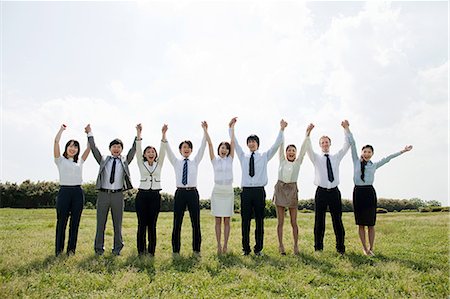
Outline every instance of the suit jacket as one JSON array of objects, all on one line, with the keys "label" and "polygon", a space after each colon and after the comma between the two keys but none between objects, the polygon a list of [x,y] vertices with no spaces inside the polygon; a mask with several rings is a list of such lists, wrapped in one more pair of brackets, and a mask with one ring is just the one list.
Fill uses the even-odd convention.
[{"label": "suit jacket", "polygon": [[[97,178],[96,185],[96,189],[102,189],[102,177],[104,174],[104,170],[106,163],[113,157],[109,155],[107,156],[102,156],[95,144],[94,137],[89,135],[88,140],[89,144],[94,157],[100,166]],[[130,177],[129,164],[133,160],[136,150],[136,139],[135,139],[132,147],[129,151],[126,157],[122,156],[119,157],[122,164],[123,170],[123,191],[128,190],[133,188]]]},{"label": "suit jacket", "polygon": [[141,146],[142,141],[136,141],[136,149],[137,147],[136,156],[137,162],[139,169],[141,177],[140,182],[139,189],[150,190],[148,189],[155,190],[161,190],[161,172],[165,156],[166,148],[166,143],[161,141],[159,153],[156,168],[151,174],[145,164],[149,162],[144,161],[142,153],[142,144]]}]

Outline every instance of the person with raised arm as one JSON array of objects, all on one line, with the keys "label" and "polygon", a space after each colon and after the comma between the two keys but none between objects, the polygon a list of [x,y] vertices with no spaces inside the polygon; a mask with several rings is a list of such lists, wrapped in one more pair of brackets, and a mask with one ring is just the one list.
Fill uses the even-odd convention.
[{"label": "person with raised arm", "polygon": [[[234,130],[231,126],[231,121],[229,125],[232,134],[230,142],[222,141],[217,148],[217,156],[215,156],[214,150],[210,136],[206,130],[206,139],[208,143],[210,157],[214,172],[214,185],[211,197],[211,213],[215,218],[215,229],[217,244],[217,254],[227,253],[228,247],[228,242],[230,231],[230,219],[234,211],[234,193],[232,184],[233,180],[234,139]],[[224,242],[222,247],[221,242],[222,220],[223,218],[224,230]]]},{"label": "person with raised arm", "polygon": [[167,144],[167,157],[174,168],[176,179],[176,189],[174,197],[174,216],[172,236],[172,249],[174,257],[179,255],[181,246],[181,229],[185,211],[187,206],[189,212],[191,221],[193,238],[192,245],[194,255],[200,255],[201,243],[200,216],[200,211],[199,194],[197,188],[197,182],[198,166],[203,157],[206,146],[206,140],[207,124],[204,120],[201,125],[204,131],[204,135],[198,152],[193,159],[189,159],[193,150],[193,143],[189,140],[182,141],[179,145],[179,152],[183,158],[177,158],[171,149],[169,142]]},{"label": "person with raised arm", "polygon": [[[345,254],[345,246],[344,242],[345,236],[345,232],[342,220],[342,210],[341,193],[338,187],[339,183],[339,167],[341,161],[351,147],[346,136],[343,147],[335,154],[330,154],[331,139],[327,136],[322,136],[319,140],[319,145],[321,149],[321,153],[317,153],[313,151],[309,137],[314,125],[310,124],[307,130],[307,153],[315,168],[315,176],[314,183],[317,187],[315,195],[315,214],[314,235],[315,251],[322,251],[324,246],[323,242],[325,230],[325,219],[327,209],[329,209],[332,219],[336,242],[336,249],[338,253]],[[348,122],[342,120],[341,125],[344,128],[345,136],[349,134]]]},{"label": "person with raised arm", "polygon": [[89,144],[79,159],[80,147],[79,142],[73,139],[69,140],[66,144],[62,157],[60,153],[60,141],[62,133],[66,130],[66,125],[62,124],[54,140],[54,160],[59,172],[59,180],[60,186],[56,201],[57,222],[56,226],[55,253],[57,257],[63,252],[64,248],[66,227],[70,216],[69,229],[69,234],[67,250],[67,255],[75,254],[76,249],[79,225],[82,213],[84,202],[84,193],[82,189],[82,172],[83,164],[86,160],[90,151]]},{"label": "person with raised arm", "polygon": [[[142,124],[136,126],[137,133],[136,146],[136,158],[140,174],[140,183],[135,201],[136,212],[138,220],[137,239],[137,248],[139,256],[147,253],[151,256],[155,255],[157,236],[156,226],[161,204],[161,197],[160,193],[161,187],[161,172],[164,160],[166,149],[166,139],[165,135],[167,130],[167,125],[163,125],[162,130],[162,137],[160,145],[159,156],[155,147],[147,146],[142,152]],[[148,230],[148,248],[146,245],[146,238]]]},{"label": "person with raised arm", "polygon": [[119,139],[115,139],[110,142],[109,147],[110,155],[102,156],[95,143],[90,124],[88,124],[85,128],[92,153],[98,164],[100,165],[96,183],[96,189],[99,190],[96,207],[97,221],[96,233],[94,245],[94,250],[97,255],[104,255],[104,237],[106,224],[109,210],[111,210],[114,232],[114,242],[112,250],[112,255],[119,255],[124,246],[122,235],[122,224],[124,205],[124,197],[123,192],[132,188],[129,166],[135,155],[136,149],[136,138],[134,138],[133,144],[126,157],[122,156],[123,146],[123,142]]},{"label": "person with raised arm", "polygon": [[[353,180],[355,185],[353,191],[353,202],[355,221],[358,226],[358,231],[360,240],[363,247],[363,251],[364,255],[374,256],[375,227],[376,219],[377,197],[376,192],[373,186],[374,178],[376,170],[387,163],[394,158],[412,149],[411,145],[405,146],[405,148],[384,158],[377,162],[372,162],[371,159],[374,153],[374,148],[370,145],[366,145],[362,147],[361,154],[362,155],[358,156],[355,141],[351,132],[348,136],[351,149],[354,171]],[[366,227],[369,241],[369,246],[367,246],[365,229]]]},{"label": "person with raised arm", "polygon": [[[270,149],[265,152],[259,152],[260,141],[258,135],[250,135],[247,139],[247,145],[249,152],[245,153],[237,141],[237,139],[234,135],[235,149],[241,165],[242,175],[241,211],[242,225],[242,245],[243,255],[247,256],[251,253],[250,242],[250,228],[252,215],[254,212],[256,226],[255,233],[255,241],[254,252],[256,256],[262,256],[264,236],[264,217],[266,196],[265,187],[268,181],[267,172],[267,165],[270,159],[274,156],[284,137],[283,133],[288,123],[282,119],[280,122],[280,130],[277,139]],[[231,135],[238,118],[233,118],[230,123],[230,137]]]},{"label": "person with raised arm", "polygon": [[284,151],[284,140],[279,147],[279,158],[280,162],[278,172],[278,180],[274,189],[273,201],[276,206],[277,217],[278,221],[277,226],[277,233],[279,244],[279,251],[281,255],[286,255],[285,248],[283,242],[283,229],[285,214],[285,209],[288,208],[289,212],[294,244],[293,249],[294,254],[298,254],[298,227],[297,222],[298,200],[298,189],[297,182],[301,164],[302,164],[306,151],[307,138],[306,137],[302,144],[298,158],[297,156],[297,147],[293,144],[289,144]]}]

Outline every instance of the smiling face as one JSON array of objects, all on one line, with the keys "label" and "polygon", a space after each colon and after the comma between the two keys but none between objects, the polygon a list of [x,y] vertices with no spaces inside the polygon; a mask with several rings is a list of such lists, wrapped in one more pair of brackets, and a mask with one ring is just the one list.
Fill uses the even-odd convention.
[{"label": "smiling face", "polygon": [[190,147],[188,143],[184,142],[181,146],[179,152],[180,150],[180,154],[185,158],[188,158],[190,156],[192,152],[192,148]]},{"label": "smiling face", "polygon": [[320,138],[319,143],[320,146],[322,150],[322,152],[327,153],[328,153],[331,145],[331,141],[329,137],[325,136],[324,136]]},{"label": "smiling face", "polygon": [[289,145],[286,150],[286,159],[290,162],[291,162],[295,161],[297,152],[295,147],[291,145]]},{"label": "smiling face", "polygon": [[72,159],[77,155],[79,151],[79,147],[78,146],[75,142],[76,141],[71,141],[66,147],[65,153],[66,151],[67,158],[72,158]]},{"label": "smiling face", "polygon": [[362,149],[361,156],[365,161],[369,161],[373,155],[373,148],[370,146],[366,146]]},{"label": "smiling face", "polygon": [[155,161],[157,157],[157,153],[154,147],[148,146],[144,151],[143,156],[144,160],[148,161],[151,164]]},{"label": "smiling face", "polygon": [[227,142],[222,142],[219,146],[218,151],[218,155],[222,158],[223,158],[227,157],[230,153],[230,144]]},{"label": "smiling face", "polygon": [[253,152],[257,150],[258,148],[258,144],[255,140],[251,139],[249,141],[248,139],[247,145],[250,151]]},{"label": "smiling face", "polygon": [[112,156],[116,157],[120,156],[121,153],[123,149],[121,145],[119,144],[113,144],[112,146],[111,144],[110,151]]}]

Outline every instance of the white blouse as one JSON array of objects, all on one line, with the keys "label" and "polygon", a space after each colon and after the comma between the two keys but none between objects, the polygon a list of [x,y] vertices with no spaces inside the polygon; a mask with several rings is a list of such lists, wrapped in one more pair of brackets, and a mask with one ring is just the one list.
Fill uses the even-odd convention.
[{"label": "white blouse", "polygon": [[59,181],[61,186],[74,186],[82,184],[82,167],[84,162],[82,158],[78,158],[78,163],[74,163],[73,159],[71,158],[68,159],[63,156],[59,156],[61,157],[55,158],[55,164],[57,165],[59,172]]},{"label": "white blouse", "polygon": [[214,181],[216,184],[223,185],[231,185],[233,181],[233,158],[229,156],[228,156],[224,158],[218,156],[211,160],[211,161],[214,171]]}]

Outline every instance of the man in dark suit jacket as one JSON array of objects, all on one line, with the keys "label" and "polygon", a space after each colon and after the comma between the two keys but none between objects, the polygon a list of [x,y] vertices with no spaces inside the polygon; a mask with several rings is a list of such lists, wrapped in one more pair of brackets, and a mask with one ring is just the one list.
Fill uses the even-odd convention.
[{"label": "man in dark suit jacket", "polygon": [[126,157],[122,157],[123,144],[120,139],[115,139],[110,143],[109,148],[112,155],[102,156],[95,144],[90,125],[88,124],[85,129],[90,147],[94,157],[100,166],[95,188],[99,190],[97,201],[97,224],[94,248],[96,254],[101,255],[104,253],[104,235],[106,223],[109,211],[111,209],[114,231],[114,243],[112,251],[113,255],[119,255],[124,245],[122,238],[122,223],[124,204],[124,200],[123,191],[127,190],[132,188],[129,169],[129,163],[133,160],[136,150],[136,138]]}]

